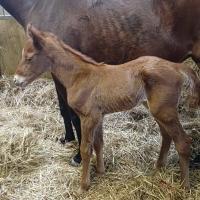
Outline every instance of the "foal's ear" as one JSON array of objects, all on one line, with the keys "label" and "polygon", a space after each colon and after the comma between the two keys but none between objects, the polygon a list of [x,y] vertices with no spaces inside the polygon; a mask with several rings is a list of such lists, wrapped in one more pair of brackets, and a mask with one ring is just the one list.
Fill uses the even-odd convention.
[{"label": "foal's ear", "polygon": [[28,24],[27,27],[27,36],[32,39],[34,47],[38,50],[42,50],[42,49],[45,44],[45,39],[41,31],[40,31],[31,24]]}]

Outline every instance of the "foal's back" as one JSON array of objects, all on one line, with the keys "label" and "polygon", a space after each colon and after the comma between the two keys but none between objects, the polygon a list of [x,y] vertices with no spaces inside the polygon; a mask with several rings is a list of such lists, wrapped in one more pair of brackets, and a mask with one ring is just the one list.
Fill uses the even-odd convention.
[{"label": "foal's back", "polygon": [[156,82],[159,79],[163,81],[163,83],[169,82],[172,83],[179,81],[182,81],[182,75],[180,71],[181,68],[185,66],[184,64],[171,62],[167,60],[160,58],[152,56],[144,56],[137,59],[124,64],[125,65],[120,65],[121,68],[125,67],[129,71],[133,78],[137,74],[141,75],[139,76],[143,79],[143,83],[147,78],[148,76],[150,80],[147,81],[152,81]]},{"label": "foal's back", "polygon": [[159,58],[151,56],[145,56],[121,65],[114,66],[110,65],[106,65],[98,69],[100,78],[98,84],[96,84],[96,93],[94,96],[100,101],[97,101],[102,109],[104,108],[104,112],[106,113],[119,111],[131,109],[133,107],[147,99],[147,94],[150,90],[150,87],[152,87],[156,90],[158,95],[163,92],[167,92],[166,88],[174,89],[174,91],[180,91],[182,84],[182,76],[178,69],[184,65],[182,64],[172,63],[172,62]]}]

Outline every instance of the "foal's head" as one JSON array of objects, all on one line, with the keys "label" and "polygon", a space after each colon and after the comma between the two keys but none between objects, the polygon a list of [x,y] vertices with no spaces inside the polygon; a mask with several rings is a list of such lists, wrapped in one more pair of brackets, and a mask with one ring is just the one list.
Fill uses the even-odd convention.
[{"label": "foal's head", "polygon": [[53,60],[48,56],[51,54],[56,50],[57,52],[62,51],[62,48],[59,46],[57,37],[50,33],[42,32],[37,29],[31,25],[29,24],[27,27],[27,31],[28,39],[25,44],[24,48],[22,52],[22,57],[20,62],[18,66],[17,67],[14,79],[15,84],[19,86],[25,86],[37,78],[38,76],[47,71],[50,71],[53,64],[55,64]]}]

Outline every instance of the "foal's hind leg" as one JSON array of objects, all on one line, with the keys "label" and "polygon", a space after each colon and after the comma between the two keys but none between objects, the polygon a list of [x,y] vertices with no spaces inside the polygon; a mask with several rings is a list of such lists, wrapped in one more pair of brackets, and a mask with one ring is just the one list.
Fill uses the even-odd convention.
[{"label": "foal's hind leg", "polygon": [[191,142],[190,137],[186,135],[179,121],[178,117],[177,108],[178,100],[180,96],[181,86],[181,82],[174,80],[170,82],[165,79],[157,79],[154,83],[152,75],[149,84],[147,80],[146,89],[145,87],[148,101],[149,108],[152,114],[158,123],[162,126],[169,137],[171,137],[175,144],[176,149],[179,155],[180,163],[181,174],[181,178],[184,187],[189,188],[189,166],[190,148]]},{"label": "foal's hind leg", "polygon": [[[168,153],[171,143],[172,139],[168,134],[165,129],[162,125],[162,124],[157,121],[158,125],[159,125],[160,131],[162,138],[162,142],[160,151],[158,159],[156,163],[156,168],[159,169],[163,167],[165,167],[167,161],[167,157]],[[143,104],[148,110],[149,108],[148,104],[147,102],[143,102]]]},{"label": "foal's hind leg", "polygon": [[105,171],[103,156],[103,137],[102,122],[100,122],[97,127],[95,131],[94,140],[94,149],[96,153],[97,164],[96,168],[98,176],[99,175],[103,175]]},{"label": "foal's hind leg", "polygon": [[155,114],[156,113],[153,114],[156,119],[164,128],[166,132],[173,140],[175,144],[176,149],[179,155],[180,163],[181,174],[181,178],[183,185],[185,188],[189,188],[189,164],[190,150],[191,140],[189,136],[187,136],[182,127],[179,121],[177,111],[176,113],[176,108],[168,107],[161,108],[159,110],[159,112]]},{"label": "foal's hind leg", "polygon": [[160,169],[161,168],[165,166],[166,165],[168,152],[171,144],[172,139],[168,134],[164,128],[161,123],[157,122],[160,128],[160,130],[162,137],[162,142],[160,151],[158,159],[156,164],[156,168]]}]

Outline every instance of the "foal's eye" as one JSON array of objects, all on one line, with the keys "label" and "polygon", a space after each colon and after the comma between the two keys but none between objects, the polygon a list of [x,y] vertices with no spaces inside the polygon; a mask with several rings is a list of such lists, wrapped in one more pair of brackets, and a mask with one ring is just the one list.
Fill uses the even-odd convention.
[{"label": "foal's eye", "polygon": [[32,59],[32,57],[28,57],[27,56],[26,61],[31,61]]}]

